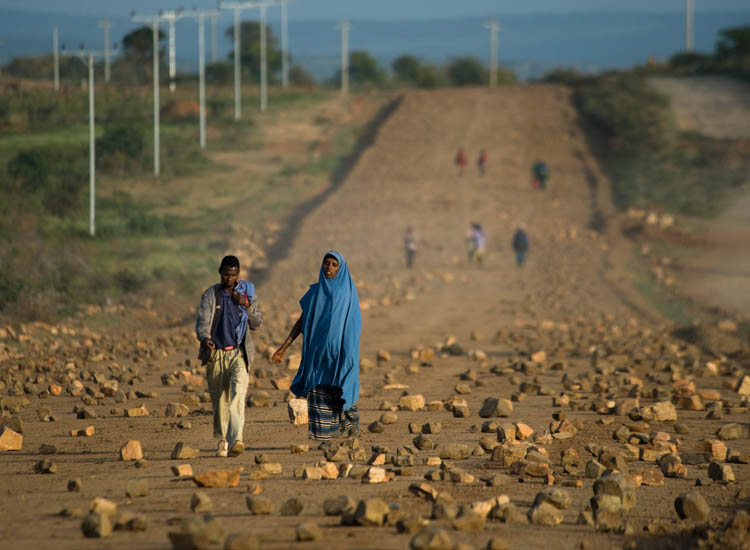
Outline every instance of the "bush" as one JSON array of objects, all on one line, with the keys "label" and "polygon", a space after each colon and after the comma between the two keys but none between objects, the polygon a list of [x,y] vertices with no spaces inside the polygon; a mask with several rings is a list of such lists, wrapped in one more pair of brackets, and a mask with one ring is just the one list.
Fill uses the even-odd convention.
[{"label": "bush", "polygon": [[670,68],[683,72],[693,73],[696,72],[701,72],[710,69],[713,61],[712,57],[707,55],[695,52],[679,52],[671,57],[669,61]]},{"label": "bush", "polygon": [[353,51],[350,56],[349,73],[350,83],[358,85],[381,85],[386,81],[385,74],[379,65],[377,60],[364,51]]},{"label": "bush", "polygon": [[227,85],[233,83],[234,73],[233,63],[223,61],[221,62],[215,62],[206,65],[206,82],[210,84]]},{"label": "bush", "polygon": [[397,79],[405,83],[412,84],[416,84],[418,79],[421,66],[420,60],[413,56],[405,54],[399,57],[392,63],[392,67]]},{"label": "bush", "polygon": [[295,64],[289,69],[289,81],[292,86],[307,87],[314,87],[316,84],[315,78],[300,66]]},{"label": "bush", "polygon": [[430,89],[439,87],[445,84],[444,79],[438,69],[433,64],[422,64],[419,69],[416,81],[416,85],[420,88]]},{"label": "bush", "polygon": [[107,127],[101,138],[97,139],[96,144],[97,154],[107,155],[116,152],[120,152],[126,156],[132,158],[136,158],[143,154],[145,143],[145,129],[142,125],[136,124],[125,124],[122,123],[113,125]]},{"label": "bush", "polygon": [[616,155],[627,157],[656,153],[664,149],[668,142],[670,119],[668,99],[649,86],[645,78],[625,74],[602,77],[584,91],[580,107],[584,114],[596,127],[601,136],[607,140],[607,147]]},{"label": "bush", "polygon": [[26,192],[36,192],[46,187],[49,179],[49,166],[46,152],[42,149],[32,149],[20,152],[8,162],[7,171],[9,177],[22,187],[22,190]]},{"label": "bush", "polygon": [[453,60],[448,64],[447,71],[451,84],[457,86],[481,85],[488,83],[488,73],[477,58],[471,57],[466,57]]}]

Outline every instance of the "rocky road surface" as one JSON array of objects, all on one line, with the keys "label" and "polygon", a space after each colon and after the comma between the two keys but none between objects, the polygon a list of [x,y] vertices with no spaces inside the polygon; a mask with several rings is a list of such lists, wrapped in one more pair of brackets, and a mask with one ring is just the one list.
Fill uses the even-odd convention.
[{"label": "rocky road surface", "polygon": [[[194,304],[166,312],[94,308],[58,325],[30,325],[0,331],[0,402],[4,425],[0,445],[22,447],[0,453],[0,533],[4,548],[349,548],[354,549],[447,548],[636,548],[743,547],[748,538],[749,468],[747,348],[730,324],[692,327],[677,334],[629,290],[628,250],[609,205],[608,184],[577,125],[568,89],[554,86],[521,86],[490,89],[407,93],[341,186],[305,217],[282,258],[274,258],[258,290],[267,322],[257,335],[258,349],[248,402],[244,455],[229,459],[214,458],[210,410],[191,325]],[[325,451],[307,446],[306,427],[290,423],[288,386],[295,364],[273,367],[266,359],[300,313],[296,302],[316,276],[325,250],[341,250],[357,283],[363,308],[361,435]],[[466,264],[465,231],[471,219],[481,221],[488,231],[488,251],[482,267]],[[451,160],[460,146],[473,158],[485,147],[489,157],[488,175],[481,178],[472,165],[460,176]],[[516,225],[524,223],[533,243],[527,265],[516,267],[509,243]],[[421,238],[414,270],[403,266],[401,235],[409,223]],[[550,188],[543,192],[530,187],[530,165],[541,158],[551,166]]]}]

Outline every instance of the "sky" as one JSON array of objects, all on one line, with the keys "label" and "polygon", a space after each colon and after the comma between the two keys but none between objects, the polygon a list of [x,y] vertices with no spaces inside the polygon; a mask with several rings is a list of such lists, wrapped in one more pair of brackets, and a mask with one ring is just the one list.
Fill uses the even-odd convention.
[{"label": "sky", "polygon": [[[304,20],[348,18],[353,19],[424,19],[507,14],[578,12],[594,11],[627,12],[639,11],[654,12],[672,12],[684,10],[684,0],[586,0],[343,0],[295,0],[290,2],[290,16]],[[75,15],[127,16],[132,8],[143,14],[153,13],[159,9],[175,9],[179,7],[209,9],[217,6],[214,0],[0,0],[0,9],[47,13],[62,13]],[[695,9],[699,11],[725,12],[730,11],[750,12],[750,0],[694,0]]]}]

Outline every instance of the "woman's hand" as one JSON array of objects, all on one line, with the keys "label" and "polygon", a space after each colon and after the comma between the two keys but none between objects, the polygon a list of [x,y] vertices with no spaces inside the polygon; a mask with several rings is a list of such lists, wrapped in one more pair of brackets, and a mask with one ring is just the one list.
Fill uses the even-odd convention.
[{"label": "woman's hand", "polygon": [[283,348],[279,348],[272,356],[271,361],[275,364],[280,364],[283,358],[285,351]]}]

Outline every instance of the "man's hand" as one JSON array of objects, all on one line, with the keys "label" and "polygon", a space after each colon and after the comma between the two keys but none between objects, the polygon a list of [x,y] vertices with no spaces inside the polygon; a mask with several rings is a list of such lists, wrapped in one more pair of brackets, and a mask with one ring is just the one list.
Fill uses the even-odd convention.
[{"label": "man's hand", "polygon": [[280,349],[275,352],[272,356],[271,361],[276,364],[280,364],[283,358],[284,354],[284,350],[280,348]]},{"label": "man's hand", "polygon": [[211,338],[205,338],[201,343],[203,346],[212,351],[216,349],[216,345],[215,344]]},{"label": "man's hand", "polygon": [[246,297],[246,295],[240,293],[234,292],[233,291],[232,299],[235,304],[244,306],[246,307],[250,305],[250,301],[248,297]]}]

